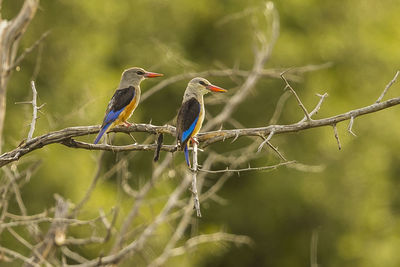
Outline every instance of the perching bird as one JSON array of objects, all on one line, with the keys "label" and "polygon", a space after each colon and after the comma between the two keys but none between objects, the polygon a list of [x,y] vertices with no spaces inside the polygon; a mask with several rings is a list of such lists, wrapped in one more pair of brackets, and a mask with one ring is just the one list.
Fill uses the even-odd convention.
[{"label": "perching bird", "polygon": [[123,124],[129,127],[130,123],[126,121],[132,114],[139,102],[141,92],[140,88],[140,84],[143,79],[163,76],[163,74],[156,73],[145,71],[143,68],[134,67],[124,71],[122,75],[120,83],[118,87],[110,101],[106,110],[106,113],[102,124],[101,129],[96,138],[94,144],[98,143],[106,131],[117,125]]},{"label": "perching bird", "polygon": [[185,157],[187,165],[190,167],[188,147],[190,141],[195,142],[193,138],[200,130],[203,122],[205,113],[203,97],[206,94],[210,91],[217,92],[227,92],[227,90],[211,84],[209,81],[203,78],[198,77],[194,78],[189,82],[184,94],[182,105],[178,112],[176,130],[177,137],[177,141],[179,148],[184,150]]}]

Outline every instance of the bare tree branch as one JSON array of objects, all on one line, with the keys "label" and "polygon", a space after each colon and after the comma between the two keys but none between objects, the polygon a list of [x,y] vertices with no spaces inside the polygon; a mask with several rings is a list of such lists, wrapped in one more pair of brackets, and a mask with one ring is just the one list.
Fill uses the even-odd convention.
[{"label": "bare tree branch", "polygon": [[[313,128],[333,125],[337,123],[368,114],[380,111],[400,104],[400,97],[398,97],[370,105],[331,117],[286,125],[271,125],[264,127],[227,130],[222,130],[199,133],[197,137],[201,147],[205,147],[217,142],[223,141],[227,139],[236,138],[244,136],[264,136],[269,135],[273,130],[275,135],[300,131]],[[100,126],[81,126],[79,127],[72,127],[38,136],[27,142],[22,144],[17,148],[0,156],[0,167],[17,160],[28,153],[47,145],[55,143],[60,143],[72,147],[93,150],[124,151],[155,151],[157,144],[147,145],[136,145],[116,146],[97,144],[99,145],[90,144],[76,141],[70,138],[91,134],[98,133]],[[111,132],[121,132],[125,133],[134,132],[146,132],[150,134],[162,133],[166,134],[175,135],[175,127],[169,125],[163,126],[156,126],[149,124],[136,124],[129,127],[115,127]],[[161,150],[169,152],[176,152],[176,145],[162,145]]]},{"label": "bare tree branch", "polygon": [[0,120],[0,154],[2,148],[4,123],[6,108],[6,97],[8,80],[9,80],[11,72],[10,66],[13,66],[18,48],[19,42],[26,30],[30,22],[33,18],[39,4],[39,0],[25,0],[22,7],[16,17],[9,21],[0,18],[0,42],[1,46],[0,53]]},{"label": "bare tree branch", "polygon": [[[0,246],[0,252],[6,254],[7,254],[12,257],[18,259],[22,260],[24,263],[29,264],[32,266],[39,267],[40,267],[40,265],[36,263],[35,263],[30,259],[24,256],[19,253],[7,248],[3,247]],[[4,257],[3,255],[2,257]]]},{"label": "bare tree branch", "polygon": [[286,125],[271,125],[266,127],[242,129],[213,131],[204,133],[198,135],[199,142],[203,142],[200,147],[205,147],[211,144],[238,136],[251,136],[268,135],[271,131],[275,131],[275,135],[285,133],[302,131],[302,130],[319,127],[328,126],[344,121],[348,120],[352,117],[354,118],[389,108],[400,104],[400,97],[396,98],[393,98],[383,102],[374,104],[357,109],[352,110],[335,116],[322,119],[314,120],[310,122],[297,123]]}]

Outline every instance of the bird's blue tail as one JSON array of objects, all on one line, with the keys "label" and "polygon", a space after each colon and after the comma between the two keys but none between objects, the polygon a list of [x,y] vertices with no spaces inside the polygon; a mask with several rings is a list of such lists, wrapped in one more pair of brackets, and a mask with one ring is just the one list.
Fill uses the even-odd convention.
[{"label": "bird's blue tail", "polygon": [[101,129],[96,138],[94,142],[94,144],[97,144],[100,140],[101,138],[107,130],[111,125],[111,123],[107,123],[109,124],[104,125]]},{"label": "bird's blue tail", "polygon": [[191,164],[190,166],[189,154],[188,150],[188,146],[186,143],[184,149],[185,158],[186,162],[190,169]]}]

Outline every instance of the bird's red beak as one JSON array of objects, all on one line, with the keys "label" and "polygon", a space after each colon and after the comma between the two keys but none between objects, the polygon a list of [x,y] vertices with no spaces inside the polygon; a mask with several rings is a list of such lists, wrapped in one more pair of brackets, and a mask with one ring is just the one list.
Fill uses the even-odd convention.
[{"label": "bird's red beak", "polygon": [[146,72],[144,75],[144,77],[149,78],[159,77],[163,76],[163,74],[151,72]]},{"label": "bird's red beak", "polygon": [[217,86],[210,84],[211,85],[207,85],[206,88],[211,91],[216,92],[227,92],[227,90]]}]

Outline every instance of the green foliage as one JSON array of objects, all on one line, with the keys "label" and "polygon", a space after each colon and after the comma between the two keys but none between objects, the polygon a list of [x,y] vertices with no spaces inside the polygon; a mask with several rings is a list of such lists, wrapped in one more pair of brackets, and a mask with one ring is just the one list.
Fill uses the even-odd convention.
[{"label": "green foliage", "polygon": [[[309,251],[312,231],[319,232],[318,261],[322,266],[400,266],[400,257],[397,250],[400,245],[399,149],[398,134],[400,127],[397,108],[355,119],[354,130],[359,137],[355,138],[347,134],[345,122],[338,127],[343,149],[339,152],[331,128],[315,129],[295,134],[274,137],[272,141],[288,159],[295,159],[305,164],[326,166],[322,172],[314,173],[282,168],[272,172],[254,172],[231,178],[220,194],[228,202],[225,206],[212,202],[203,205],[203,218],[197,221],[199,233],[209,233],[219,229],[238,234],[249,235],[255,242],[254,247],[215,245],[204,245],[190,254],[171,260],[169,266],[310,266]],[[124,68],[138,66],[170,76],[184,72],[213,69],[222,64],[230,67],[239,62],[241,69],[252,68],[253,25],[249,16],[219,24],[225,16],[253,7],[260,8],[264,1],[210,1],[160,1],[133,1],[63,0],[41,2],[41,7],[22,41],[22,49],[31,45],[44,31],[51,30],[49,37],[44,41],[41,54],[36,50],[22,62],[20,71],[13,74],[9,84],[4,151],[14,148],[28,135],[31,107],[13,104],[31,99],[29,82],[40,55],[40,72],[35,80],[41,103],[47,103],[37,125],[35,135],[71,126],[99,124]],[[396,0],[331,1],[290,0],[275,2],[280,15],[281,33],[271,58],[265,67],[287,67],[333,62],[331,68],[307,74],[304,81],[292,84],[309,109],[317,103],[316,93],[329,92],[329,97],[316,117],[326,117],[373,103],[399,67],[400,51],[398,47],[400,6]],[[75,150],[58,145],[52,145],[31,154],[20,162],[25,163],[41,158],[42,166],[22,192],[29,212],[36,213],[54,205],[53,193],[60,194],[76,203],[84,196],[96,169],[98,152]],[[247,127],[266,126],[285,87],[281,80],[265,78],[234,114],[235,119]],[[141,103],[130,121],[149,122],[159,125],[172,121],[180,104],[187,80],[173,85]],[[107,211],[117,203],[121,203],[119,223],[128,212],[132,199],[119,193],[120,176],[115,174],[99,183],[81,218],[96,217],[99,207]],[[148,178],[151,171],[151,153],[135,153],[129,162],[132,187],[138,189]],[[295,101],[291,97],[278,124],[294,123],[303,116]],[[179,175],[165,178],[152,196],[165,197],[174,190],[180,179]],[[135,225],[141,224],[162,208],[162,202],[148,203]],[[156,244],[163,243],[174,229],[160,228],[153,240],[156,255],[163,249]],[[6,18],[14,15],[22,1],[4,1],[3,13]],[[207,148],[205,153],[214,150],[222,153],[246,142],[240,140],[232,145],[227,142]],[[260,167],[274,161],[274,154],[264,149],[268,155],[251,163]],[[96,257],[100,249],[98,245],[79,249],[85,257]],[[106,153],[103,174],[112,167],[119,155]],[[235,85],[228,78],[208,77],[226,89]],[[116,135],[115,144],[131,143],[129,137]],[[399,85],[394,84],[387,97],[398,96]],[[214,184],[219,175],[210,175],[207,179],[207,186]],[[210,105],[208,111],[214,116],[219,112],[219,106]],[[145,81],[142,86],[145,92],[156,81]],[[173,168],[183,161],[182,155],[176,155]],[[145,265],[145,260],[139,257],[132,260]],[[139,134],[135,138],[141,142],[147,137]],[[71,230],[78,237],[88,233]],[[11,210],[16,210],[16,204],[11,202]],[[81,139],[91,141],[92,136]]]}]

